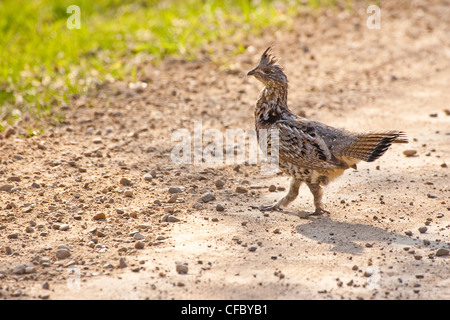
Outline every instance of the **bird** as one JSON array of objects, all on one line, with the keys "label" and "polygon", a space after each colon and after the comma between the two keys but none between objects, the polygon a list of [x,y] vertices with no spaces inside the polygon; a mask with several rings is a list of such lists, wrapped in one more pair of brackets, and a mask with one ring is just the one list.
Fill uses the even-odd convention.
[{"label": "bird", "polygon": [[263,53],[257,66],[248,72],[246,76],[252,76],[261,82],[264,86],[257,98],[254,114],[256,134],[260,148],[264,145],[267,149],[261,151],[270,153],[271,136],[259,134],[264,130],[275,130],[277,137],[278,164],[281,171],[290,176],[289,190],[286,195],[273,205],[256,207],[263,211],[272,210],[283,211],[298,195],[300,186],[305,183],[313,195],[315,211],[307,212],[307,216],[314,215],[331,214],[325,208],[322,200],[324,187],[343,174],[345,170],[352,168],[356,169],[357,163],[361,161],[372,162],[381,157],[393,143],[409,143],[405,132],[395,130],[358,133],[332,127],[314,120],[309,120],[293,113],[288,106],[288,79],[282,67],[278,63],[278,58],[274,53],[272,47],[268,47]]}]

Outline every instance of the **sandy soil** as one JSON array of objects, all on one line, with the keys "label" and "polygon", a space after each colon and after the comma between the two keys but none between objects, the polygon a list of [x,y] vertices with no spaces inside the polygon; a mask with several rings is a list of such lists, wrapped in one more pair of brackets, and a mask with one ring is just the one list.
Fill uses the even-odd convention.
[{"label": "sandy soil", "polygon": [[[450,299],[450,244],[450,115],[450,20],[450,3],[446,1],[415,1],[410,4],[383,4],[380,31],[366,28],[365,6],[355,11],[330,10],[317,17],[300,16],[289,30],[268,32],[261,37],[248,39],[245,53],[235,56],[223,53],[229,60],[229,68],[219,67],[206,58],[193,61],[169,60],[158,66],[142,65],[138,83],[106,83],[89,95],[74,98],[68,110],[66,123],[49,129],[42,135],[27,139],[20,135],[22,127],[0,140],[0,188],[0,220],[0,297],[4,299],[376,299]],[[301,219],[293,214],[275,212],[263,213],[250,207],[271,203],[282,197],[289,179],[282,175],[261,175],[259,165],[233,164],[173,164],[170,155],[176,141],[171,141],[172,130],[186,128],[193,135],[193,121],[202,121],[202,129],[253,129],[253,104],[262,85],[244,75],[258,62],[261,51],[271,44],[275,45],[290,81],[289,103],[293,111],[331,125],[357,131],[397,129],[406,131],[411,143],[407,145],[394,145],[378,162],[361,164],[327,187],[324,200],[330,215]],[[299,197],[288,209],[294,212],[313,209],[312,198],[307,188],[301,188]],[[206,203],[200,198],[210,191],[215,199]],[[172,187],[181,188],[176,199],[168,189]],[[406,149],[417,150],[416,155],[408,157],[403,154]],[[217,204],[223,204],[224,211],[217,211]],[[242,193],[237,192],[236,187],[247,189]],[[269,192],[270,185],[279,188]]]}]

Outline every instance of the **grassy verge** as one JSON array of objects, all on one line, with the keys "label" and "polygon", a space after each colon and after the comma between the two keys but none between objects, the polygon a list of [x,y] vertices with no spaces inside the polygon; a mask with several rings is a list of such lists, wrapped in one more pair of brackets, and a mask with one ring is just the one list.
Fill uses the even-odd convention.
[{"label": "grassy verge", "polygon": [[[0,131],[18,121],[32,120],[35,126],[41,120],[56,122],[61,121],[60,107],[68,103],[70,95],[84,93],[97,84],[109,79],[135,79],[137,64],[143,60],[159,61],[169,55],[181,55],[193,59],[200,48],[208,50],[210,43],[219,42],[234,45],[237,52],[244,49],[239,44],[248,34],[256,34],[268,26],[289,24],[290,18],[303,7],[316,8],[334,3],[334,0],[294,0],[288,1],[252,0],[165,0],[161,1],[105,0],[2,0],[0,4],[0,120]],[[66,12],[69,5],[77,5],[80,9],[80,29],[69,29],[66,22],[73,12]]]}]

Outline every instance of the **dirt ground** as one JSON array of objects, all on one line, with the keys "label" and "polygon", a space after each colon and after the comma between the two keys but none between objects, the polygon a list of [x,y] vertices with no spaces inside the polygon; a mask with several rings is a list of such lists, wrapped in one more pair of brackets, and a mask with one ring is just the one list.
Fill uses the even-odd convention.
[{"label": "dirt ground", "polygon": [[[326,11],[317,17],[309,15],[298,17],[292,27],[284,31],[270,30],[263,36],[247,39],[245,52],[236,56],[221,53],[229,59],[228,67],[218,66],[205,57],[195,61],[169,60],[157,66],[142,65],[137,83],[114,82],[103,85],[89,95],[74,98],[66,112],[66,122],[32,138],[22,138],[20,125],[0,140],[0,298],[5,299],[450,299],[450,187],[449,171],[450,159],[450,1],[405,1],[381,6],[381,29],[367,29],[365,6],[351,12],[337,9]],[[395,145],[376,163],[360,163],[326,188],[324,202],[330,215],[301,219],[293,214],[277,212],[264,213],[250,207],[273,203],[285,194],[289,178],[283,175],[262,175],[258,164],[174,164],[169,157],[176,142],[171,140],[173,130],[185,128],[193,135],[194,121],[202,121],[202,129],[254,129],[253,109],[261,84],[245,74],[258,63],[259,55],[269,45],[274,45],[290,81],[289,103],[292,111],[331,125],[357,131],[398,129],[407,132],[410,144]],[[298,199],[288,208],[293,212],[313,209],[312,195],[302,186]],[[203,202],[202,195],[212,192],[214,200]],[[415,156],[405,156],[404,150],[417,150]]]}]

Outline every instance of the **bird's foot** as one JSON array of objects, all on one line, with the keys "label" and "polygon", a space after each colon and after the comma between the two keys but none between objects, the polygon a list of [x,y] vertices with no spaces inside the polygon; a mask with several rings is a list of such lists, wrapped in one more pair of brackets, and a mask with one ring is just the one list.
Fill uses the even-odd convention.
[{"label": "bird's foot", "polygon": [[274,205],[262,205],[258,207],[254,206],[251,206],[252,209],[257,209],[261,211],[284,211],[276,204]]},{"label": "bird's foot", "polygon": [[306,219],[311,216],[317,216],[325,214],[330,214],[330,212],[321,208],[319,208],[314,211],[315,212],[305,211],[300,211],[298,214],[299,217],[303,219]]},{"label": "bird's foot", "polygon": [[316,216],[326,214],[330,214],[330,212],[321,208],[316,208],[316,210],[312,213],[310,214]]}]

